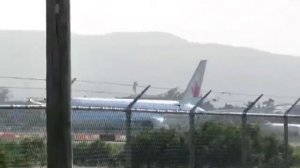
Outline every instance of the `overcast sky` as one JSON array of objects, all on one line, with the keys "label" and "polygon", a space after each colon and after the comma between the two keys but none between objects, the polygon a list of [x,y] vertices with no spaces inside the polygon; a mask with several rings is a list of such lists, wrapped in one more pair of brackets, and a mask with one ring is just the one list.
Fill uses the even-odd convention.
[{"label": "overcast sky", "polygon": [[[159,31],[172,33],[193,42],[208,43],[217,43],[255,48],[277,53],[297,55],[300,56],[300,0],[71,0],[72,14],[72,31],[81,34],[103,34],[113,32],[136,31]],[[45,0],[0,0],[0,29],[45,30]]]}]

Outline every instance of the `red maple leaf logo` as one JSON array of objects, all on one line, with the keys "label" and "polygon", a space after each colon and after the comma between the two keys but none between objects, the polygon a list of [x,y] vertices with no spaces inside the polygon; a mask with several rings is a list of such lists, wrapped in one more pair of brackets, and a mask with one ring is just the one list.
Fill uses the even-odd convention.
[{"label": "red maple leaf logo", "polygon": [[192,86],[192,89],[193,97],[199,97],[200,95],[200,91],[201,89],[197,82],[196,82],[194,86]]}]

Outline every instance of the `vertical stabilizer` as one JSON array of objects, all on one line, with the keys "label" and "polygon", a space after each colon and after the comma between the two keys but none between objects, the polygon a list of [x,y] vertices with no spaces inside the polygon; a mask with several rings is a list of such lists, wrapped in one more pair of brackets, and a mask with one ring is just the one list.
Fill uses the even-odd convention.
[{"label": "vertical stabilizer", "polygon": [[192,77],[192,78],[188,84],[186,89],[183,95],[183,97],[180,103],[192,103],[192,104],[198,100],[202,96],[201,93],[202,84],[204,76],[207,60],[201,60],[197,68]]}]

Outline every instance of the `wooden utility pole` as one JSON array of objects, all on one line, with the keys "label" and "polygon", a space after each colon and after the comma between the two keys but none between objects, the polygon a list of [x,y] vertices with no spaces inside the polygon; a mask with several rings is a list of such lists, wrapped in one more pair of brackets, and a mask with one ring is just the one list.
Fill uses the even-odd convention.
[{"label": "wooden utility pole", "polygon": [[48,168],[72,168],[72,150],[71,131],[70,102],[71,92],[70,88],[71,83],[70,72],[71,68],[70,67],[70,0],[46,0],[47,22],[47,74],[47,106],[46,110],[47,122],[47,164]]}]

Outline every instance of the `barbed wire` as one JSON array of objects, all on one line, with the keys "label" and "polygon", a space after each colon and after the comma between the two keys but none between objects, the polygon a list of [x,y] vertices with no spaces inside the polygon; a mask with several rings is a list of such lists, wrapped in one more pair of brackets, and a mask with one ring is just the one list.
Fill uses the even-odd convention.
[{"label": "barbed wire", "polygon": [[[237,92],[223,91],[212,91],[212,93],[224,95],[233,96],[244,96],[253,97],[257,97],[261,94],[253,94],[241,92]],[[294,96],[280,95],[268,94],[264,94],[264,97],[271,97],[276,98],[274,97],[281,98],[289,98],[296,99],[300,97]]]},{"label": "barbed wire", "polygon": [[26,77],[22,77],[8,76],[0,76],[0,79],[9,79],[24,80],[39,81],[46,81],[46,79],[38,78]]},{"label": "barbed wire", "polygon": [[0,86],[1,89],[14,89],[29,90],[46,90],[46,88],[38,87],[24,87],[10,86]]},{"label": "barbed wire", "polygon": [[114,94],[123,95],[130,95],[130,93],[120,92],[114,92],[106,91],[92,90],[77,89],[75,89],[71,90],[77,92],[92,93],[107,94],[116,95]]},{"label": "barbed wire", "polygon": [[[87,80],[86,80],[76,80],[76,82],[86,83],[91,84],[106,85],[114,85],[118,86],[133,87],[133,84],[125,83],[108,82],[95,81]],[[152,86],[151,89],[167,90],[173,89],[174,88],[169,88],[154,86]],[[139,85],[136,87],[143,88],[148,87],[145,85]]]},{"label": "barbed wire", "polygon": [[[127,87],[133,87],[133,84],[125,83],[114,82],[100,81],[86,80],[82,80],[78,79],[80,80],[76,80],[76,82],[86,83],[88,84],[107,85],[111,85]],[[217,94],[232,96],[239,96],[256,97],[260,95],[261,94],[253,94],[241,92],[223,91],[212,91],[212,93]],[[41,78],[27,77],[7,76],[0,76],[0,79],[9,79],[20,80],[39,81],[46,81],[46,79]],[[72,91],[80,92],[95,93],[114,94],[130,95],[130,93],[114,92],[105,91],[97,90],[83,90],[77,89]],[[45,90],[45,88],[31,87],[18,87],[6,86],[2,86],[1,88],[15,89],[34,90]],[[269,94],[264,94],[264,97],[281,98],[286,98],[295,99],[299,97],[295,96],[279,95]],[[152,86],[151,89],[166,90],[175,89],[173,88],[169,88],[156,86]],[[148,87],[145,85],[139,85],[136,87],[143,88]],[[202,91],[205,92],[207,91]]]},{"label": "barbed wire", "polygon": [[[100,81],[84,80],[76,80],[76,82],[78,82],[90,84],[107,85],[114,85],[119,86],[132,87],[133,85],[134,84],[124,83],[112,82]],[[8,76],[0,76],[0,79],[8,79],[21,80],[38,81],[46,81],[46,79],[40,78],[24,77]],[[157,86],[153,86],[150,88],[154,89],[165,90],[169,90],[174,88],[159,87]],[[139,85],[136,87],[143,88],[147,87],[147,85]]]},{"label": "barbed wire", "polygon": [[[96,90],[92,90],[76,89],[72,89],[72,91],[77,92],[93,93],[109,94],[116,95],[114,94],[125,95],[130,95],[130,93],[120,92],[112,92],[106,91]],[[14,89],[29,90],[44,90],[45,92],[46,88],[40,87],[19,87],[5,86],[1,86],[0,88]]]}]

